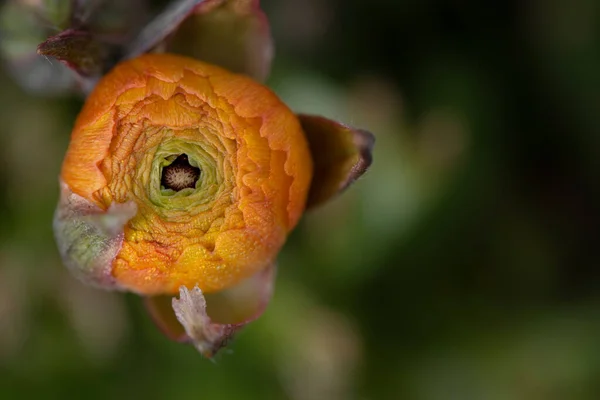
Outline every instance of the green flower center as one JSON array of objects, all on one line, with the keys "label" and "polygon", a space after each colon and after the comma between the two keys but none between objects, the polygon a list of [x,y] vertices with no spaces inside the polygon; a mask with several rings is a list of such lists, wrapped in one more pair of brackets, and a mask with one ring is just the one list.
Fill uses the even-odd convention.
[{"label": "green flower center", "polygon": [[[224,184],[226,179],[224,175],[228,169],[225,165],[221,152],[208,142],[185,140],[177,138],[165,137],[153,151],[149,151],[144,161],[138,166],[136,176],[141,185],[135,185],[134,190],[144,190],[145,194],[140,193],[140,197],[146,197],[155,206],[155,210],[166,220],[177,219],[180,212],[187,215],[192,215],[204,212],[211,209],[213,203],[227,190],[231,190],[228,184]],[[151,165],[150,172],[146,166]]]}]

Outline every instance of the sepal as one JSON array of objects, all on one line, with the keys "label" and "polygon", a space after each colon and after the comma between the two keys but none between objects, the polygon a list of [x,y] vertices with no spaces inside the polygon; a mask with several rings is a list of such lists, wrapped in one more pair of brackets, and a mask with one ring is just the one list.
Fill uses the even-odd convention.
[{"label": "sepal", "polygon": [[307,208],[317,206],[329,200],[346,189],[367,171],[372,162],[372,154],[375,138],[373,134],[365,130],[353,128],[347,125],[319,116],[298,114],[298,116],[308,141],[314,165],[314,174],[307,202]]},{"label": "sepal", "polygon": [[192,344],[201,354],[210,359],[222,348],[226,346],[236,333],[246,325],[262,315],[271,298],[276,266],[272,265],[231,288],[214,294],[205,294],[197,286],[190,290],[182,285],[179,290],[179,297],[157,296],[146,298],[145,304],[150,315],[161,331],[172,340]]},{"label": "sepal", "polygon": [[61,192],[59,203],[55,213],[53,226],[55,237],[63,262],[76,277],[85,283],[105,289],[120,289],[112,274],[112,263],[121,248],[124,236],[124,227],[127,222],[136,215],[137,209],[136,204],[132,202],[121,204],[112,204],[108,210],[104,210],[80,196],[72,192],[66,183],[60,182]]}]

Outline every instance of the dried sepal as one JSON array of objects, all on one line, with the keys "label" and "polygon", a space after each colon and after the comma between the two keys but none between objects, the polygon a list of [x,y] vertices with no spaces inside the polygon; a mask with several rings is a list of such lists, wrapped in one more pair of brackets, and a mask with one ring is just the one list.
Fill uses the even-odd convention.
[{"label": "dried sepal", "polygon": [[213,323],[207,313],[207,309],[206,300],[202,292],[197,286],[190,291],[184,285],[180,289],[179,299],[173,298],[172,303],[173,309],[177,319],[184,328],[189,339],[200,353],[208,358],[212,357],[218,350],[226,345],[236,331],[237,325]]},{"label": "dried sepal", "polygon": [[267,19],[260,7],[258,0],[226,0],[211,4],[211,7],[198,7],[178,28],[172,37],[167,40],[166,51],[189,56],[223,67],[231,71],[248,75],[259,81],[264,81],[269,73],[273,55],[273,44]]},{"label": "dried sepal", "polygon": [[197,350],[207,358],[214,356],[218,350],[226,346],[236,333],[247,324],[258,318],[264,311],[271,297],[276,266],[272,265],[249,278],[232,288],[213,294],[204,294],[197,286],[190,290],[184,286],[180,286],[179,297],[159,296],[147,297],[145,301],[148,312],[161,331],[170,339],[181,342],[190,343],[195,346]]},{"label": "dried sepal", "polygon": [[108,210],[103,210],[94,204],[73,192],[65,183],[61,182],[61,191],[59,204],[55,213],[53,228],[59,251],[64,263],[76,277],[85,283],[106,289],[118,289],[119,287],[111,272],[113,260],[121,248],[123,240],[123,233],[124,225],[137,213],[136,203],[112,204]]},{"label": "dried sepal", "polygon": [[375,140],[373,134],[365,130],[357,129],[320,116],[298,114],[298,116],[308,141],[314,164],[314,173],[306,207],[312,207],[322,204],[343,191],[365,173],[372,162],[372,151]]}]

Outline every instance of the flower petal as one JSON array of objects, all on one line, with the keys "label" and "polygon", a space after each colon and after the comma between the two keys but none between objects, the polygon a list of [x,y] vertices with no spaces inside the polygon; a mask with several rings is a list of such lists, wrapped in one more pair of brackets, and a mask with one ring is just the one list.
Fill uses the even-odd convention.
[{"label": "flower petal", "polygon": [[237,331],[260,316],[264,311],[271,297],[275,270],[275,266],[271,265],[236,286],[216,294],[204,294],[197,286],[190,290],[184,286],[180,286],[179,297],[160,296],[148,297],[145,301],[146,306],[153,320],[166,336],[176,341],[192,343],[207,359],[215,355],[218,350],[225,346]]},{"label": "flower petal", "polygon": [[111,273],[112,263],[121,248],[123,237],[124,225],[137,213],[136,203],[112,204],[108,210],[104,211],[94,204],[73,192],[65,183],[61,182],[61,194],[59,204],[55,214],[53,227],[60,254],[64,263],[76,277],[86,283],[106,289],[119,289],[118,285]]},{"label": "flower petal", "polygon": [[[307,141],[297,118],[271,91],[248,78],[190,58],[165,54],[148,54],[120,64],[104,77],[90,95],[76,122],[60,176],[71,190],[106,211],[113,203],[137,202],[139,212],[126,226],[122,248],[113,264],[112,274],[124,288],[147,295],[176,294],[182,285],[191,288],[197,285],[206,293],[215,292],[231,287],[260,270],[273,261],[303,212],[312,174],[312,162]],[[202,170],[195,186],[178,191],[163,186],[163,171],[183,154],[189,160],[190,166]]]},{"label": "flower petal", "polygon": [[167,42],[167,51],[190,56],[225,68],[233,72],[245,74],[263,82],[269,74],[273,53],[273,45],[268,22],[265,15],[260,8],[258,0],[226,0],[216,8],[200,7],[189,17],[184,21],[171,38]]},{"label": "flower petal", "polygon": [[343,191],[367,171],[372,162],[372,151],[375,140],[373,134],[367,131],[353,128],[343,124],[323,117],[311,115],[298,115],[308,141],[314,164],[314,173],[307,203],[307,207],[312,207],[322,204]]}]

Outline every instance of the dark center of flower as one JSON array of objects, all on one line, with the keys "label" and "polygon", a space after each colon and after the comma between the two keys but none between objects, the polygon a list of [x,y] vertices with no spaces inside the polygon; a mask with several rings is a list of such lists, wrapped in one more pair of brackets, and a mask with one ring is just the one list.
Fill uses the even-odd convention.
[{"label": "dark center of flower", "polygon": [[181,154],[169,165],[163,168],[162,172],[161,183],[165,188],[174,190],[175,191],[179,191],[188,188],[194,188],[200,176],[200,169],[189,164],[188,156],[185,154]]}]

